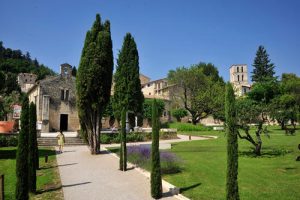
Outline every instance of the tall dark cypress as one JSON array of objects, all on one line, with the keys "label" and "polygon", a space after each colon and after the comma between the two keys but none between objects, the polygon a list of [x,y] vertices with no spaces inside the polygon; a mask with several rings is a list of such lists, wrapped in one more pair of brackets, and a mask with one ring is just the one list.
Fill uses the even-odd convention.
[{"label": "tall dark cypress", "polygon": [[126,171],[127,169],[127,156],[126,139],[126,111],[127,110],[123,109],[121,115],[121,137],[120,145],[121,143],[120,154],[120,170],[122,171]]},{"label": "tall dark cypress", "polygon": [[227,174],[226,195],[227,193],[226,199],[229,200],[238,200],[239,198],[238,185],[238,143],[236,121],[236,117],[235,100],[234,91],[232,85],[228,82],[226,86],[225,101],[225,115],[227,138]]},{"label": "tall dark cypress", "polygon": [[29,143],[28,148],[29,146],[28,157],[28,164],[29,172],[28,170],[29,177],[28,175],[29,183],[28,181],[29,187],[29,191],[33,193],[37,192],[36,191],[36,174],[37,160],[36,155],[37,157],[37,141],[36,122],[36,107],[34,103],[32,102],[31,101],[29,108]]},{"label": "tall dark cypress", "polygon": [[160,162],[159,141],[159,130],[160,130],[159,126],[160,126],[157,104],[156,100],[154,99],[152,107],[152,138],[151,159],[151,196],[156,199],[158,199],[162,197],[162,187],[161,170]]},{"label": "tall dark cypress", "polygon": [[101,120],[106,106],[109,102],[112,82],[113,62],[112,40],[111,39],[110,25],[109,20],[101,24],[101,19],[99,14],[97,14],[96,19],[91,29],[87,32],[78,69],[76,76],[76,92],[77,98],[76,100],[80,122],[83,132],[88,141],[92,155],[100,152],[100,137],[102,125]]},{"label": "tall dark cypress", "polygon": [[16,200],[26,200],[29,198],[28,193],[28,145],[29,123],[29,103],[27,95],[23,100],[22,104],[21,121],[21,129],[19,133],[18,146],[16,156],[16,179],[17,177],[16,186]]},{"label": "tall dark cypress", "polygon": [[114,79],[115,84],[114,87],[114,93],[113,104],[114,115],[119,122],[121,117],[121,111],[125,106],[126,110],[133,111],[134,114],[129,114],[130,122],[134,121],[134,115],[138,115],[142,113],[143,109],[144,96],[141,90],[141,85],[139,77],[139,57],[138,53],[137,46],[134,39],[129,32],[124,38],[124,42],[118,56],[116,74],[115,72]]},{"label": "tall dark cypress", "polygon": [[268,56],[266,49],[262,46],[259,46],[258,51],[257,49],[256,55],[253,66],[254,68],[252,74],[252,81],[257,82],[262,82],[268,80],[269,80],[273,77],[275,73],[274,68],[275,67],[274,65],[269,58],[269,54]]}]

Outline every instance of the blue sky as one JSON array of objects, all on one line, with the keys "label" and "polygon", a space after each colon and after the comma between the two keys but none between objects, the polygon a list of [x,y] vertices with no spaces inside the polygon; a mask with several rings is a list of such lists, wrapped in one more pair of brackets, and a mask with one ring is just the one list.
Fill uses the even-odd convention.
[{"label": "blue sky", "polygon": [[198,0],[83,0],[53,0],[49,1],[31,0],[0,0],[0,40],[4,42],[4,46],[30,52],[32,57],[58,72],[60,64],[67,62],[74,66],[78,66],[86,32],[91,26],[95,18],[96,13],[100,13],[103,20],[107,19],[111,21],[111,28],[115,63],[125,35],[129,31],[134,37],[138,47],[140,58],[140,72],[154,79],[166,77],[169,70],[181,66],[187,66],[201,62],[211,62],[217,67],[225,80],[229,80],[229,67],[233,64],[241,63],[248,65],[249,71],[252,71],[252,65],[258,45],[264,45],[268,52],[271,60],[276,66],[276,75],[280,76],[284,72],[300,74],[300,1],[294,0]]}]

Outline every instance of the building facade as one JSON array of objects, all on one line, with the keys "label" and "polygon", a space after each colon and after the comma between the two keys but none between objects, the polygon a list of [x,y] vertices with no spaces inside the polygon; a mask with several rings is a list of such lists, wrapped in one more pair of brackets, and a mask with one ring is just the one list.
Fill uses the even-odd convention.
[{"label": "building facade", "polygon": [[246,64],[235,64],[230,67],[230,81],[232,84],[233,85],[236,96],[242,96],[248,92],[250,91],[251,87],[248,80],[248,69]]},{"label": "building facade", "polygon": [[34,85],[36,81],[37,77],[37,75],[30,73],[19,73],[17,77],[17,81],[20,87],[22,92],[27,93]]},{"label": "building facade", "polygon": [[60,75],[49,77],[39,81],[28,91],[29,101],[35,103],[37,107],[37,114],[38,128],[43,132],[54,132],[59,130],[68,131],[76,131],[80,129],[78,114],[76,106],[76,88],[75,77],[72,77],[71,70],[72,70],[72,66],[66,63],[61,65]]}]

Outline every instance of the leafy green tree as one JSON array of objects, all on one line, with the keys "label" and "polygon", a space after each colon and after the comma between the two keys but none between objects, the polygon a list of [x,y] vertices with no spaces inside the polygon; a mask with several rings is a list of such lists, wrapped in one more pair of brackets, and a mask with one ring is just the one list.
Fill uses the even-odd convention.
[{"label": "leafy green tree", "polygon": [[21,90],[17,82],[17,75],[13,73],[10,73],[10,72],[5,75],[4,84],[4,88],[2,90],[5,95],[9,95],[10,94],[14,91],[17,91],[19,94],[21,91]]},{"label": "leafy green tree", "polygon": [[115,81],[114,89],[113,108],[115,117],[119,122],[120,120],[122,108],[126,108],[126,110],[133,111],[133,114],[129,113],[130,125],[133,126],[134,124],[134,116],[142,115],[144,98],[141,88],[141,85],[139,77],[139,58],[138,53],[137,46],[134,39],[129,32],[124,38],[124,42],[118,56],[116,72],[114,76],[114,83]]},{"label": "leafy green tree", "polygon": [[5,94],[1,97],[0,101],[2,104],[2,110],[0,107],[1,116],[0,114],[0,119],[7,120],[7,116],[8,114],[13,112],[13,108],[12,105],[17,104],[21,104],[22,98],[22,94],[21,94],[17,91],[12,91],[11,93],[7,95]]},{"label": "leafy green tree", "polygon": [[232,200],[238,200],[239,198],[238,185],[238,147],[237,132],[236,117],[235,98],[234,91],[231,84],[227,83],[226,87],[225,100],[225,112],[227,140],[227,179],[226,190],[227,198],[225,199]]},{"label": "leafy green tree", "polygon": [[181,118],[185,117],[189,114],[188,113],[185,109],[181,108],[177,109],[172,110],[172,116],[175,117],[178,122],[182,121],[181,120]]},{"label": "leafy green tree", "polygon": [[281,129],[284,130],[287,123],[289,120],[294,126],[295,129],[295,121],[297,121],[297,115],[298,109],[296,105],[296,102],[295,97],[289,94],[283,94],[273,99],[270,105],[270,116],[272,119],[276,119],[279,124],[281,125]]},{"label": "leafy green tree", "polygon": [[0,82],[1,80],[0,89],[0,94],[4,92],[3,91],[5,84],[2,83],[4,83],[6,78],[4,73],[1,71],[0,72]]},{"label": "leafy green tree", "polygon": [[225,85],[223,79],[219,77],[217,72],[217,68],[210,68],[213,66],[203,63],[197,65],[193,65],[189,68],[184,67],[180,67],[175,70],[169,71],[168,78],[169,82],[174,85],[172,95],[172,101],[179,102],[179,105],[185,108],[191,115],[193,124],[197,123],[202,119],[220,112],[224,113],[224,91]]},{"label": "leafy green tree", "polygon": [[[9,48],[4,47],[2,42],[1,41],[0,52],[0,71],[2,71],[6,73],[4,74],[12,73],[15,77],[19,73],[33,73],[37,75],[39,80],[44,78],[48,75],[55,75],[55,72],[49,68],[40,63],[36,60],[37,59],[33,60],[30,58],[30,54],[28,51],[26,54],[22,54],[22,50],[13,50]],[[17,79],[12,79],[15,80]]]},{"label": "leafy green tree", "polygon": [[[145,99],[145,101],[143,105],[143,117],[148,120],[149,123],[151,123],[152,115],[152,108],[154,99]],[[160,99],[156,99],[156,104],[158,111],[158,116],[162,116],[163,110],[164,112],[165,105],[164,101]]]},{"label": "leafy green tree", "polygon": [[87,32],[79,66],[78,69],[76,81],[77,97],[77,104],[80,122],[88,140],[88,143],[92,154],[97,154],[100,150],[100,135],[102,126],[101,121],[105,108],[109,101],[111,88],[113,67],[113,59],[112,44],[110,28],[110,22],[108,21],[101,23],[100,15],[96,14],[96,19],[91,29]]},{"label": "leafy green tree", "polygon": [[[273,79],[265,78],[263,82],[256,82],[252,87],[251,91],[247,93],[247,97],[243,100],[238,101],[238,118],[240,122],[242,130],[247,134],[243,136],[239,134],[240,139],[245,139],[255,146],[255,150],[254,151],[256,155],[261,155],[261,148],[263,142],[261,138],[261,134],[264,133],[269,137],[267,129],[263,129],[263,123],[268,122],[268,118],[270,115],[270,106],[273,99],[277,97],[280,93],[279,85],[277,80]],[[252,124],[257,124],[257,129],[255,132],[256,140],[253,139],[249,132],[250,128],[247,124]]]},{"label": "leafy green tree", "polygon": [[286,124],[289,120],[294,127],[296,126],[295,122],[299,121],[300,103],[300,79],[297,75],[293,74],[282,74],[282,78],[280,83],[279,85],[280,91],[280,95],[278,95],[271,101],[270,108],[270,115],[272,118],[277,120],[277,122],[281,124],[281,129],[285,129]]},{"label": "leafy green tree", "polygon": [[273,79],[274,77],[275,72],[274,69],[275,66],[274,65],[269,58],[269,54],[268,56],[266,49],[262,46],[259,46],[257,51],[253,66],[254,68],[252,73],[253,73],[252,77],[252,81],[257,82],[263,82],[266,80]]},{"label": "leafy green tree", "polygon": [[29,133],[28,131],[29,138],[28,143],[29,141],[28,149],[29,147],[28,158],[28,165],[29,171],[28,175],[29,175],[28,179],[29,181],[28,183],[30,192],[35,193],[36,191],[36,179],[37,159],[37,153],[38,149],[37,144],[37,140],[36,123],[37,119],[36,114],[36,106],[32,101],[29,106]]},{"label": "leafy green tree", "polygon": [[[263,124],[266,120],[266,115],[267,117],[266,111],[266,107],[263,103],[255,101],[249,98],[241,98],[236,101],[236,109],[238,130],[237,133],[240,139],[242,139],[246,140],[251,143],[254,147],[254,153],[258,156],[262,155],[261,154],[261,150],[262,144],[261,134],[264,133],[269,137],[268,133],[266,129],[263,129]],[[250,125],[248,124],[256,124],[255,136],[256,138],[255,140],[252,135],[250,133]]]},{"label": "leafy green tree", "polygon": [[126,171],[127,169],[127,156],[126,139],[126,111],[127,110],[123,109],[121,115],[121,136],[121,140],[120,145],[121,143],[120,154],[120,170],[122,171]]},{"label": "leafy green tree", "polygon": [[160,125],[158,111],[156,100],[154,98],[152,109],[152,138],[151,159],[151,196],[156,199],[158,199],[162,197],[162,188],[161,169],[160,163],[159,142],[159,135]]},{"label": "leafy green tree", "polygon": [[18,146],[16,156],[16,179],[17,177],[16,186],[16,199],[19,200],[25,200],[29,199],[28,192],[28,144],[29,122],[29,104],[28,97],[25,97],[22,104],[21,121],[21,129],[19,133],[18,144]]}]

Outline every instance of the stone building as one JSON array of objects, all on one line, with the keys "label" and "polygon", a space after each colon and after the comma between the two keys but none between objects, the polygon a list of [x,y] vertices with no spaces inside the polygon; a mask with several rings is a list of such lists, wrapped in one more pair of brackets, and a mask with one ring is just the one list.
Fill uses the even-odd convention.
[{"label": "stone building", "polygon": [[26,93],[27,92],[33,87],[36,81],[37,77],[37,75],[30,73],[19,73],[17,77],[17,81],[21,89],[21,91]]},{"label": "stone building", "polygon": [[76,131],[80,129],[78,114],[76,106],[76,87],[75,78],[71,74],[72,66],[64,62],[61,66],[59,75],[55,76],[48,77],[44,79],[39,81],[28,91],[29,101],[35,103],[37,107],[37,118],[39,129],[41,129],[41,132],[52,132],[60,130],[67,131]]},{"label": "stone building", "polygon": [[160,121],[166,122],[171,120],[171,104],[170,91],[171,86],[168,83],[167,79],[165,78],[161,79],[160,79],[152,81],[149,80],[148,82],[143,82],[143,84],[141,79],[141,81],[142,91],[146,99],[160,99],[164,101],[165,105],[165,109],[160,119],[162,120]]},{"label": "stone building", "polygon": [[230,81],[232,84],[234,88],[236,96],[242,96],[246,93],[250,91],[251,87],[251,86],[248,81],[248,69],[246,64],[235,64],[230,67]]}]

